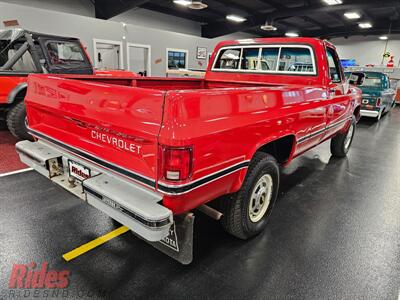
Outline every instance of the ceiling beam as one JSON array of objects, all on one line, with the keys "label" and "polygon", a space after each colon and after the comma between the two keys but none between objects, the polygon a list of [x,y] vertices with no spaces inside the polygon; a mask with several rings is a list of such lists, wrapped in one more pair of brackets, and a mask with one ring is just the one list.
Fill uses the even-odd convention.
[{"label": "ceiling beam", "polygon": [[107,0],[94,0],[95,10],[95,14],[96,18],[100,19],[104,19],[106,20],[125,12],[129,10],[140,6],[150,1],[148,0],[115,0],[111,1]]},{"label": "ceiling beam", "polygon": [[313,24],[317,26],[322,29],[325,29],[330,28],[328,26],[320,22],[319,22],[312,18],[307,16],[302,16],[301,18],[306,22]]},{"label": "ceiling beam", "polygon": [[261,0],[259,1],[274,8],[275,9],[279,10],[286,9],[288,8],[282,4],[278,2],[280,1],[270,0]]},{"label": "ceiling beam", "polygon": [[212,38],[240,31],[244,31],[255,26],[263,24],[267,20],[279,20],[299,16],[311,16],[317,13],[326,13],[358,9],[366,9],[386,7],[396,7],[398,4],[397,0],[388,0],[384,1],[374,0],[370,1],[360,0],[354,0],[351,4],[347,4],[332,6],[325,5],[322,3],[315,4],[302,7],[290,8],[279,10],[269,13],[259,13],[254,15],[248,16],[246,21],[239,24],[229,23],[224,20],[210,23],[202,26],[202,37]]}]

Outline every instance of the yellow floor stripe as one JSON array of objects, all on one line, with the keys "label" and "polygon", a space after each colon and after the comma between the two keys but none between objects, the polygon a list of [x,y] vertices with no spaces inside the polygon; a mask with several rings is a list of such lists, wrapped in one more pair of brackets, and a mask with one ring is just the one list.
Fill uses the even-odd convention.
[{"label": "yellow floor stripe", "polygon": [[129,227],[123,226],[115,230],[94,240],[83,245],[67,253],[62,256],[66,261],[70,261],[75,258],[97,247],[118,236],[128,231],[129,231]]}]

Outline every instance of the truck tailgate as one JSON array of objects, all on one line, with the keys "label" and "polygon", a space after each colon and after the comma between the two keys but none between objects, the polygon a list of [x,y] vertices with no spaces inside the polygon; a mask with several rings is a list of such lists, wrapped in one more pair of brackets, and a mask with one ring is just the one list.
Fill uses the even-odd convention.
[{"label": "truck tailgate", "polygon": [[162,119],[162,114],[165,92],[161,91],[87,81],[69,79],[46,75],[30,75],[28,81],[28,90],[25,100],[30,131],[33,135],[46,140],[100,166],[121,174],[147,186],[155,187],[158,145],[157,141]]}]

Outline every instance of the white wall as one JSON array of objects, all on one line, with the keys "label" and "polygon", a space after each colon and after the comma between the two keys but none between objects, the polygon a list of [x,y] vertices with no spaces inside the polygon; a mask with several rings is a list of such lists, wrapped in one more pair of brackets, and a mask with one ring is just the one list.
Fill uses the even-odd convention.
[{"label": "white wall", "polygon": [[95,15],[94,6],[90,0],[5,0],[1,2],[11,3],[21,5],[28,6],[36,8],[44,8],[50,10],[80,15],[94,17]]},{"label": "white wall", "polygon": [[[68,13],[53,11],[8,3],[0,2],[0,21],[4,20],[17,19],[22,27],[34,31],[52,34],[76,37],[80,38],[86,47],[93,60],[94,55],[93,38],[123,42],[123,52],[124,60],[123,65],[127,67],[126,48],[126,42],[151,45],[152,51],[152,76],[165,76],[166,66],[166,48],[174,48],[189,50],[189,68],[201,69],[205,69],[207,62],[203,60],[198,60],[195,58],[197,47],[207,47],[208,51],[211,51],[219,41],[226,39],[246,38],[251,37],[247,34],[242,33],[213,39],[207,39],[196,36],[129,24],[124,28],[120,22],[102,20]],[[157,59],[162,59],[161,63],[155,63]],[[122,36],[126,37],[125,41]]]},{"label": "white wall", "polygon": [[[363,37],[361,36],[355,36],[347,39],[343,38],[332,39],[331,42],[337,47],[339,55],[343,59],[356,59],[357,63],[362,66],[369,64],[380,65],[385,48],[386,41],[382,41],[376,36]],[[387,51],[394,55],[395,64],[398,65],[400,58],[400,35],[393,35],[388,42]],[[385,64],[387,61],[385,59]]]},{"label": "white wall", "polygon": [[[195,22],[177,17],[173,17],[169,15],[139,8],[135,9],[132,9],[110,19],[110,20],[118,22],[123,22],[141,26],[188,34],[200,36],[201,34],[201,23]],[[52,10],[56,11],[91,17],[95,17],[95,13],[94,6],[90,0],[1,0],[1,2],[11,3],[21,5],[37,8]],[[109,0],[113,2],[117,0]]]}]

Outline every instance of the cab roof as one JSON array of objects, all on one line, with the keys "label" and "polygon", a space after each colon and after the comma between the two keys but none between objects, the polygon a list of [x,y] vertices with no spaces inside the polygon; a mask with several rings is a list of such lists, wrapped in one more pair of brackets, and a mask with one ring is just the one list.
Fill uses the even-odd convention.
[{"label": "cab roof", "polygon": [[218,44],[217,47],[218,48],[229,46],[248,45],[253,45],[284,44],[304,44],[312,46],[318,46],[327,45],[335,49],[332,43],[328,42],[328,41],[315,38],[303,37],[287,38],[289,37],[282,37],[278,38],[251,38],[247,39],[229,40],[223,41]]},{"label": "cab roof", "polygon": [[14,41],[24,37],[25,33],[27,33],[31,34],[33,39],[36,39],[40,37],[59,39],[78,40],[77,38],[71,37],[58,36],[54,35],[35,32],[20,28],[14,28],[12,29],[0,30],[0,40],[7,40]]}]

